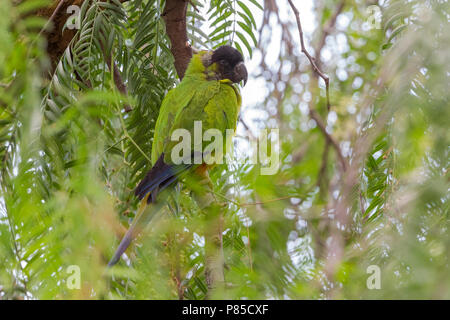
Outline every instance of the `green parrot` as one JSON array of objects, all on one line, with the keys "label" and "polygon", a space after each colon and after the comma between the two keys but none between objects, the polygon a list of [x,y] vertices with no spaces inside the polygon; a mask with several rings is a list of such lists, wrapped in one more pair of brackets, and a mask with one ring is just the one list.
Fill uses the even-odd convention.
[{"label": "green parrot", "polygon": [[[157,201],[157,195],[163,190],[171,187],[187,173],[204,176],[213,165],[194,161],[194,153],[188,156],[193,161],[184,161],[180,164],[175,164],[172,160],[172,150],[178,142],[171,139],[174,129],[185,129],[193,138],[194,134],[194,122],[201,121],[203,134],[207,129],[218,129],[225,139],[227,129],[235,130],[241,103],[241,97],[238,86],[234,85],[243,81],[245,86],[248,77],[242,54],[231,46],[222,46],[213,51],[201,51],[193,55],[183,79],[176,88],[170,90],[163,100],[155,127],[151,158],[153,166],[135,190],[135,194],[141,201],[140,206],[130,227],[107,266],[112,266],[117,263],[132,241],[147,223],[152,215],[164,206],[164,201]],[[147,205],[151,203],[152,209],[146,210]],[[203,141],[202,147],[206,146]]]}]

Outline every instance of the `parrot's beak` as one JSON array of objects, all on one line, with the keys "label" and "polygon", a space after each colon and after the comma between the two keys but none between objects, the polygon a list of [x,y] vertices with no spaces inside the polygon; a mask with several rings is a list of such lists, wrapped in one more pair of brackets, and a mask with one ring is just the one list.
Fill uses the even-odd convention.
[{"label": "parrot's beak", "polygon": [[235,66],[234,70],[236,82],[238,83],[243,80],[244,82],[244,87],[247,82],[248,78],[248,73],[246,68],[244,62],[240,62]]}]

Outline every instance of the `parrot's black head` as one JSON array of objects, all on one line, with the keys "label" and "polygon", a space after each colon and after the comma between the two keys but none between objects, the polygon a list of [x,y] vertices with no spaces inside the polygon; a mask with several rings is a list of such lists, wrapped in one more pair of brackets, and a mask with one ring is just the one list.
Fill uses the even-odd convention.
[{"label": "parrot's black head", "polygon": [[212,53],[211,60],[211,64],[216,63],[218,69],[219,77],[222,79],[229,79],[234,83],[238,83],[243,80],[245,85],[247,81],[248,75],[247,70],[245,66],[243,57],[241,53],[233,47],[225,45],[218,48]]}]

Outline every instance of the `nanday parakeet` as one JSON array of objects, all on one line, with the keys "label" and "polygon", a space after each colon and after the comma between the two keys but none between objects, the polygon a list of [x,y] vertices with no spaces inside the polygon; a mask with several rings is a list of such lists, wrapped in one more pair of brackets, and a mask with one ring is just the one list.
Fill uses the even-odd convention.
[{"label": "nanday parakeet", "polygon": [[172,132],[177,129],[186,129],[193,138],[194,132],[194,121],[202,121],[202,133],[209,129],[219,129],[225,141],[227,128],[235,131],[241,103],[239,88],[234,84],[244,81],[244,86],[247,80],[247,73],[241,53],[237,50],[229,46],[222,46],[213,51],[201,51],[193,56],[189,64],[184,77],[177,87],[169,91],[162,102],[159,115],[155,127],[151,158],[153,166],[135,190],[135,195],[141,200],[141,204],[131,226],[122,240],[108,266],[111,266],[118,262],[123,253],[149,218],[150,213],[145,208],[150,202],[155,208],[151,212],[159,210],[164,204],[156,201],[158,193],[164,189],[173,186],[184,173],[191,172],[196,172],[199,166],[203,168],[200,172],[208,169],[210,165],[189,163],[174,164],[171,158],[172,148],[179,142],[171,140]]}]

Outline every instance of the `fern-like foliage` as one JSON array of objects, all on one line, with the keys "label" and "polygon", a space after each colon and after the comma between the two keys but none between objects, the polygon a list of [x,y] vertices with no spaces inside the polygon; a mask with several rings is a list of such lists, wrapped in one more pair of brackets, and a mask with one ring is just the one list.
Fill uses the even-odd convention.
[{"label": "fern-like foliage", "polygon": [[[193,46],[201,48],[213,49],[226,44],[235,46],[242,54],[252,56],[253,48],[258,46],[258,42],[256,33],[257,29],[256,21],[251,10],[263,10],[262,4],[258,0],[242,1],[235,0],[217,1],[211,1],[207,10],[204,1],[195,0],[190,2],[188,7],[187,18],[188,36]],[[242,48],[246,49],[245,53]]]}]

